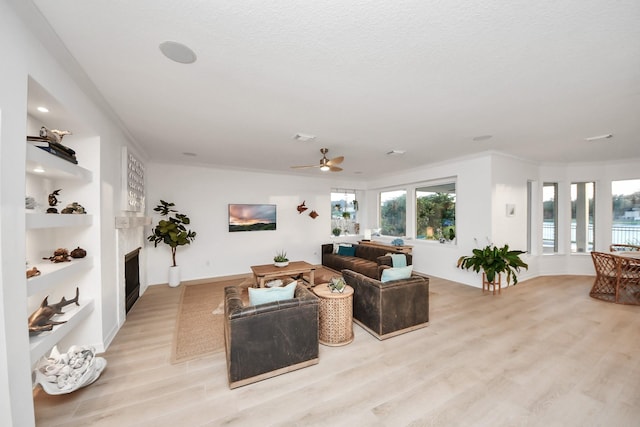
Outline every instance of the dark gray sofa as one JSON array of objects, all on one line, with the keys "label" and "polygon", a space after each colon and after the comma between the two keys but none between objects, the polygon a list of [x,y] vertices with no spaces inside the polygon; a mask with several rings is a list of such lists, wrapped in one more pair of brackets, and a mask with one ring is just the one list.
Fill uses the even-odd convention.
[{"label": "dark gray sofa", "polygon": [[[381,271],[385,266],[392,266],[392,258],[386,254],[394,251],[384,248],[365,245],[353,244],[355,248],[355,257],[333,254],[333,244],[322,244],[322,265],[339,272],[345,269],[351,270],[357,272],[374,279],[380,279]],[[406,261],[407,265],[412,265],[412,254],[406,254]]]}]

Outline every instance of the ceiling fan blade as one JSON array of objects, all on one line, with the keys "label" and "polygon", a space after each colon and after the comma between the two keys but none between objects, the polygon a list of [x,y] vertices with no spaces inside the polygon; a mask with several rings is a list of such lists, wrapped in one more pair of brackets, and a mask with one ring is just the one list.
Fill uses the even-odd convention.
[{"label": "ceiling fan blade", "polygon": [[302,165],[300,166],[292,166],[289,168],[298,169],[311,168],[320,167],[320,165]]},{"label": "ceiling fan blade", "polygon": [[339,172],[343,170],[342,168],[335,166],[330,166],[330,171],[333,172]]},{"label": "ceiling fan blade", "polygon": [[344,160],[344,156],[341,156],[337,157],[330,159],[327,163],[329,166],[334,165],[336,165],[342,163]]}]

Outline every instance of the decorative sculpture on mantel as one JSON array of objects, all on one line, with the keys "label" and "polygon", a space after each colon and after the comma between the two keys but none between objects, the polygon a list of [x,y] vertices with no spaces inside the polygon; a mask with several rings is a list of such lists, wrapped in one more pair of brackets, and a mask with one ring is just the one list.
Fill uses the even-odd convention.
[{"label": "decorative sculpture on mantel", "polygon": [[39,308],[28,317],[29,335],[34,335],[46,331],[51,331],[54,325],[59,325],[67,322],[65,321],[54,321],[50,319],[57,314],[64,314],[61,309],[70,304],[74,303],[79,306],[79,288],[76,288],[76,297],[70,300],[66,300],[63,296],[59,303],[51,305],[48,304],[48,296],[44,298]]}]

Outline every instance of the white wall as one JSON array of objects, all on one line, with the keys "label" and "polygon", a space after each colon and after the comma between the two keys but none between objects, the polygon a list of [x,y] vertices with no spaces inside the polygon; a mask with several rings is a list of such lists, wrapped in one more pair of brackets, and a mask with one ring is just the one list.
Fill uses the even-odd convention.
[{"label": "white wall", "polygon": [[[333,186],[345,187],[345,182],[334,182],[331,178],[309,177],[211,168],[150,163],[146,168],[149,185],[147,195],[147,210],[155,226],[160,218],[152,209],[162,200],[175,203],[178,211],[189,216],[191,223],[190,229],[197,232],[196,240],[189,245],[178,247],[176,259],[181,268],[183,281],[218,276],[251,273],[250,266],[272,263],[276,251],[285,250],[290,260],[303,260],[317,265],[321,262],[320,245],[331,241],[330,232],[330,191]],[[228,232],[228,203],[277,204],[277,229],[273,231]],[[168,268],[171,264],[170,250],[165,244],[154,248],[153,243],[146,241],[148,284],[167,284]],[[304,201],[309,209],[300,215],[295,208]],[[320,216],[313,220],[308,214],[315,209]],[[146,236],[151,234],[151,227],[145,227]],[[349,183],[347,188],[354,188],[354,183]]]},{"label": "white wall", "polygon": [[[465,271],[456,268],[456,262],[460,256],[467,255],[476,247],[485,245],[488,240],[493,240],[491,191],[492,179],[492,158],[489,154],[476,157],[456,160],[449,163],[429,165],[411,170],[401,174],[390,175],[371,180],[368,184],[367,201],[367,226],[373,226],[377,223],[378,207],[377,192],[382,189],[404,188],[412,195],[416,186],[431,181],[454,176],[456,183],[456,229],[457,239],[456,244],[441,244],[437,242],[417,240],[405,240],[406,244],[413,245],[413,263],[416,270],[423,273],[480,287],[481,282],[475,273]],[[407,233],[413,233],[413,218],[408,218]]]},{"label": "white wall", "polygon": [[[27,99],[29,76],[47,90],[84,129],[92,132],[82,136],[98,142],[99,152],[95,158],[97,162],[92,168],[98,181],[100,208],[95,217],[100,236],[99,254],[94,271],[100,292],[92,296],[97,306],[91,318],[93,344],[104,347],[108,334],[117,329],[118,307],[116,300],[118,281],[118,266],[116,258],[114,218],[119,209],[121,172],[120,165],[121,146],[131,145],[112,116],[87,88],[91,84],[82,80],[82,73],[74,73],[69,62],[58,62],[52,54],[55,35],[49,34],[46,49],[34,35],[45,30],[38,20],[42,17],[25,2],[0,0],[0,49],[2,56],[0,63],[0,204],[0,226],[2,265],[0,272],[0,405],[4,425],[27,426],[34,425],[29,344],[26,320],[28,316],[25,283],[25,230],[24,207],[25,185],[25,138],[27,127]],[[58,127],[56,122],[49,127]]]}]

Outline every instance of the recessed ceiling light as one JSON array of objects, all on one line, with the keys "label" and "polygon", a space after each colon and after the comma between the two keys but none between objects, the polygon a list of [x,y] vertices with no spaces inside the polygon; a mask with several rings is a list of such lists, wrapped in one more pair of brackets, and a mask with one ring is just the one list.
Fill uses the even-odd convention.
[{"label": "recessed ceiling light", "polygon": [[595,141],[603,139],[607,139],[612,138],[613,135],[611,134],[605,134],[603,135],[602,135],[590,137],[585,138],[586,141]]},{"label": "recessed ceiling light", "polygon": [[38,166],[33,169],[33,172],[38,173],[44,173],[45,171],[42,167]]},{"label": "recessed ceiling light", "polygon": [[190,152],[184,152],[182,153],[185,157],[186,156],[196,157],[197,155],[196,153]]},{"label": "recessed ceiling light", "polygon": [[404,150],[399,150],[395,149],[385,153],[388,155],[402,155],[406,153],[406,151]]},{"label": "recessed ceiling light", "polygon": [[190,64],[196,61],[197,57],[195,53],[188,47],[183,44],[177,42],[171,41],[165,41],[160,44],[159,48],[164,55],[168,58],[176,62],[186,64]]},{"label": "recessed ceiling light", "polygon": [[492,135],[481,135],[472,138],[473,141],[484,141],[492,138]]},{"label": "recessed ceiling light", "polygon": [[316,139],[316,137],[317,136],[308,134],[300,133],[296,133],[293,138],[296,140],[302,141],[305,142],[312,141]]},{"label": "recessed ceiling light", "polygon": [[37,109],[39,112],[48,113],[49,111],[46,107],[42,106],[38,106],[40,107],[37,107]]}]

